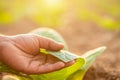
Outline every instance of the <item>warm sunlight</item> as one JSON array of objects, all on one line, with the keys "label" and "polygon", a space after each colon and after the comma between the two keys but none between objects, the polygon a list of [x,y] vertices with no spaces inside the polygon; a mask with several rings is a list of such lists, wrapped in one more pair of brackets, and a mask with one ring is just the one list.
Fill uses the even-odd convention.
[{"label": "warm sunlight", "polygon": [[60,8],[58,7],[62,6],[63,2],[63,0],[43,0],[43,4],[47,7],[55,9],[53,8]]},{"label": "warm sunlight", "polygon": [[36,1],[31,2],[31,4],[32,8],[28,7],[29,11],[29,14],[32,10],[32,9],[36,11],[33,11],[32,18],[34,20],[38,23],[46,26],[48,25],[51,26],[56,26],[59,22],[60,17],[62,16],[68,7],[68,2],[64,0],[40,0],[38,1],[34,2]]}]

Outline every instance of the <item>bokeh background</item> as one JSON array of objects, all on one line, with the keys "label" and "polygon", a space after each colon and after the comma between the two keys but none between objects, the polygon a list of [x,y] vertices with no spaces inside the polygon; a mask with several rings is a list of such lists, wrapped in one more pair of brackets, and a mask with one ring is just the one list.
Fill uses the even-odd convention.
[{"label": "bokeh background", "polygon": [[103,45],[107,46],[107,50],[101,55],[91,67],[88,71],[85,77],[85,80],[120,80],[120,28],[120,0],[0,0],[0,34],[11,35],[21,34],[30,32],[32,30],[43,27],[47,27],[52,28],[58,31],[63,37],[66,41],[69,47],[69,50],[74,53],[77,54],[81,55],[85,52],[89,50]]}]

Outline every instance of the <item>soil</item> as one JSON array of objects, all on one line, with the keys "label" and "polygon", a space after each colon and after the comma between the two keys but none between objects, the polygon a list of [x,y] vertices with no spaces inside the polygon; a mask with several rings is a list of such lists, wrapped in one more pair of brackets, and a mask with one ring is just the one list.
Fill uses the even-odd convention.
[{"label": "soil", "polygon": [[[92,49],[102,46],[107,46],[107,50],[98,58],[97,59],[89,69],[86,74],[84,78],[84,80],[120,80],[120,36],[120,31],[110,31],[105,29],[101,27],[100,27],[94,23],[90,22],[86,22],[80,21],[82,22],[74,21],[72,23],[66,24],[62,27],[55,28],[63,37],[66,41],[69,47],[69,50],[74,53],[81,55],[85,52]],[[3,34],[10,35],[21,34],[26,33],[34,29],[39,28],[39,26],[31,21],[27,19],[16,22],[16,23],[13,24],[5,25],[0,25],[0,33]]]}]

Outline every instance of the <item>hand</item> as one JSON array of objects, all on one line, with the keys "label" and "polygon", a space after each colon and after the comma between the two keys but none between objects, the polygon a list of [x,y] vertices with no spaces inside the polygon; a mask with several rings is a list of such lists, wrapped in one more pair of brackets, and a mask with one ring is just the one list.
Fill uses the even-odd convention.
[{"label": "hand", "polygon": [[75,62],[74,60],[67,63],[65,63],[61,61],[53,56],[48,54],[47,55],[39,52],[39,49],[42,48],[49,50],[56,51],[57,51],[63,48],[63,45],[55,42],[55,41],[52,40],[41,36],[30,34],[21,34],[23,35],[19,35],[6,37],[6,39],[1,42],[0,47],[0,60],[7,65],[13,69],[27,74],[37,74],[46,73],[58,70],[71,65]]}]

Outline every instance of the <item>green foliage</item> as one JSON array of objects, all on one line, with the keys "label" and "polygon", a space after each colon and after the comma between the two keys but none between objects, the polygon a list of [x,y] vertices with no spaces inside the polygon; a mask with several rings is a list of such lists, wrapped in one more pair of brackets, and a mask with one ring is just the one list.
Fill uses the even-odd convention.
[{"label": "green foliage", "polygon": [[99,55],[107,48],[105,47],[101,47],[96,49],[86,52],[88,53],[83,54],[82,57],[85,58],[86,62],[86,64],[74,73],[70,76],[69,76],[67,80],[82,80],[85,74],[88,69]]},{"label": "green foliage", "polygon": [[40,53],[53,55],[54,56],[63,61],[64,62],[68,62],[75,59],[80,58],[79,56],[69,52],[65,50],[61,50],[56,52],[54,51],[49,51],[45,49],[40,48]]},{"label": "green foliage", "polygon": [[[28,1],[24,0],[12,0],[14,1],[6,0],[0,0],[0,24],[9,24],[15,22],[15,21],[20,19],[24,17],[27,17],[36,23],[41,25],[42,26],[46,26],[51,27],[60,26],[62,23],[64,26],[64,21],[65,21],[72,18],[70,17],[73,15],[77,17],[79,20],[92,21],[98,25],[107,29],[111,30],[115,30],[120,28],[120,4],[119,6],[120,2],[119,0],[84,0],[34,0],[36,1],[32,0]],[[71,14],[72,12],[72,15],[69,15]],[[70,14],[69,13],[70,11]],[[67,18],[69,19],[66,19]]]},{"label": "green foliage", "polygon": [[[76,56],[78,57],[76,61],[72,66],[68,67],[65,68],[57,71],[45,74],[33,75],[27,75],[16,71],[11,69],[5,65],[1,63],[0,66],[0,71],[4,72],[8,72],[14,74],[16,79],[16,76],[18,80],[82,80],[84,75],[85,74],[87,70],[98,56],[105,50],[105,47],[100,47],[102,48],[98,48],[94,50],[90,51],[86,53],[80,57]],[[48,37],[57,41],[58,42],[60,42],[65,43],[61,36],[57,33],[54,31],[50,29],[42,29],[38,30],[32,31],[32,33],[37,33],[35,34],[42,35],[42,37],[44,32],[48,35],[43,36],[45,37]],[[58,55],[55,57],[59,58],[63,57],[62,61],[64,58],[64,56],[58,57]],[[60,54],[63,52],[56,52],[56,54]],[[65,53],[68,54],[71,56],[69,57],[72,58],[74,57],[71,57],[72,55],[70,55],[71,53]],[[46,50],[42,50],[43,54],[45,51]],[[66,49],[67,51],[67,48],[64,48],[64,50]],[[65,47],[67,47],[66,44]],[[14,78],[12,79],[14,80]],[[48,52],[49,54],[49,51]],[[51,52],[50,53],[51,55]]]},{"label": "green foliage", "polygon": [[[26,77],[22,75],[23,76],[19,75],[17,77],[21,80],[27,80],[25,79],[31,80],[32,77],[33,80],[50,80],[48,79],[52,80],[56,80],[54,79],[59,80],[82,80],[84,76],[84,74],[85,74],[87,70],[98,56],[105,50],[105,47],[100,47],[102,48],[98,48],[94,50],[90,51],[86,53],[82,56],[84,58],[78,58],[75,64],[71,66],[58,71],[53,72],[46,74],[34,75],[30,75],[31,78],[30,79],[28,75],[28,77]],[[85,65],[85,61],[86,59],[86,63]],[[62,77],[59,77],[60,76]]]},{"label": "green foliage", "polygon": [[[68,62],[75,59],[80,58],[79,56],[69,52],[70,51],[63,50],[61,50],[57,52],[49,51],[48,52],[48,53],[56,57],[64,62]],[[81,57],[81,59],[82,59],[82,58]]]},{"label": "green foliage", "polygon": [[35,80],[56,80],[54,79],[59,80],[66,80],[67,77],[71,75],[71,74],[75,72],[85,64],[85,60],[80,58],[78,59],[77,60],[75,64],[71,66],[58,71],[52,72],[52,73],[37,75],[31,75],[31,77]]},{"label": "green foliage", "polygon": [[[76,9],[76,16],[77,14],[76,18],[77,17],[81,20],[90,21],[95,23],[100,26],[109,30],[115,30],[120,28],[120,21],[119,23],[120,19],[120,14],[119,16],[120,12],[119,7],[120,7],[119,2],[120,4],[119,0],[104,0],[106,1],[100,0],[92,0],[88,1],[90,0],[84,0],[81,4],[79,0],[77,0],[77,4],[76,6],[75,4],[75,9],[77,5],[77,7],[80,7]],[[81,5],[78,6],[78,4],[79,4]]]},{"label": "green foliage", "polygon": [[[54,79],[59,80],[82,80],[84,76],[84,74],[85,74],[87,70],[98,56],[105,50],[105,47],[101,47],[90,51],[86,53],[82,56],[84,58],[82,59],[83,58],[78,58],[75,64],[67,68],[62,69],[62,70],[46,74],[38,75],[32,75],[32,78],[35,80],[50,80],[48,79],[52,80],[56,80]],[[84,64],[85,62],[86,59],[86,64]],[[60,76],[62,77],[59,77]]]},{"label": "green foliage", "polygon": [[68,50],[67,44],[66,43],[62,37],[62,36],[57,33],[57,32],[52,29],[48,28],[41,28],[34,30],[30,33],[32,33],[42,36],[55,40],[57,42],[64,44],[64,50]]},{"label": "green foliage", "polygon": [[25,4],[23,0],[12,0],[14,1],[6,0],[0,0],[0,24],[9,24],[14,22],[23,17],[24,13],[25,13]]},{"label": "green foliage", "polygon": [[[78,58],[76,63],[73,65],[67,68],[65,68],[61,70],[46,74],[36,75],[31,75],[34,80],[50,80],[48,79],[52,80],[56,80],[54,79],[59,80],[64,80],[70,75],[76,71],[85,64],[85,62],[84,58]],[[65,44],[65,46],[64,50],[67,50],[67,47],[64,40],[63,39],[58,33],[51,29],[47,28],[42,28],[44,29],[38,29],[32,32],[33,33],[35,33],[39,35],[43,35],[42,36],[50,38],[58,42]],[[66,53],[66,55],[61,54],[61,52],[54,52],[49,51],[47,52],[51,54],[52,53],[59,54],[61,55],[56,55],[52,54],[55,56],[56,56],[56,57],[61,59],[61,57],[64,62],[64,58],[66,60],[64,57],[66,56],[70,58],[71,58],[70,55],[70,53]],[[44,52],[46,53],[45,50]],[[73,56],[72,54],[71,56]],[[59,77],[60,76],[62,77]]]}]

